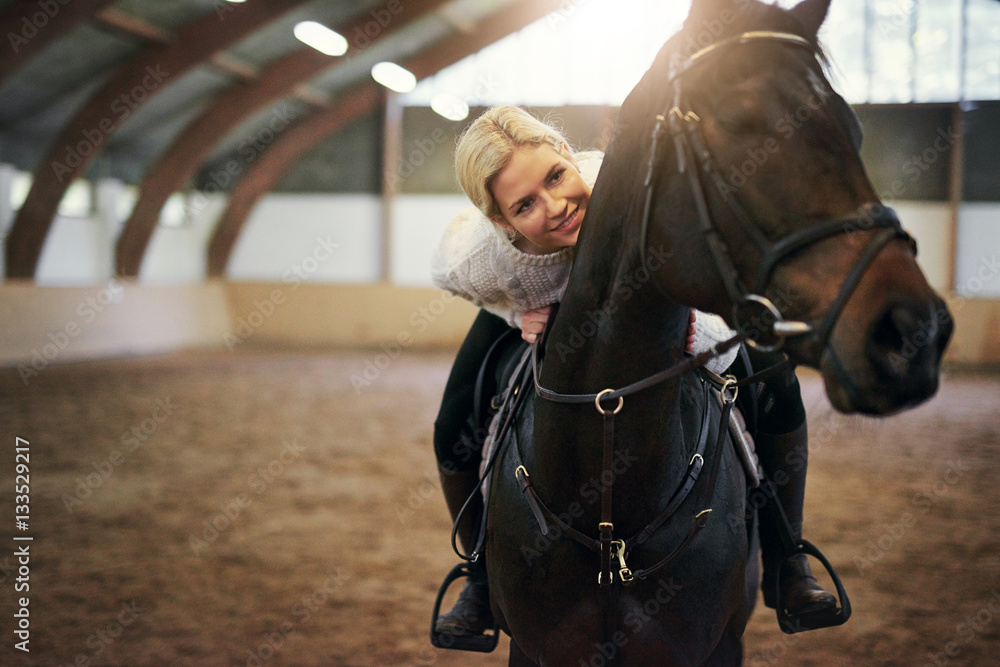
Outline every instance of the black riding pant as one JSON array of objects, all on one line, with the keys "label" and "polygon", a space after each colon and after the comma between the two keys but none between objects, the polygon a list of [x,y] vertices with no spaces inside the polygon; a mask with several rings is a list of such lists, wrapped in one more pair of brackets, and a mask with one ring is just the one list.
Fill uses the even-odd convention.
[{"label": "black riding pant", "polygon": [[447,382],[434,429],[434,445],[438,463],[442,468],[452,471],[467,471],[478,470],[482,456],[482,449],[487,432],[488,424],[474,424],[474,392],[479,370],[490,348],[497,339],[512,328],[503,319],[484,310],[480,310],[458,352]]},{"label": "black riding pant", "polygon": [[[789,433],[799,427],[807,419],[801,396],[801,390],[793,365],[787,364],[778,371],[770,373],[754,385],[751,392],[740,391],[738,405],[750,422],[751,432],[777,435]],[[728,371],[740,379],[747,377],[751,373],[746,365],[748,360],[754,372],[761,372],[781,363],[785,358],[781,352],[761,352],[746,346],[744,355],[742,351]]]}]

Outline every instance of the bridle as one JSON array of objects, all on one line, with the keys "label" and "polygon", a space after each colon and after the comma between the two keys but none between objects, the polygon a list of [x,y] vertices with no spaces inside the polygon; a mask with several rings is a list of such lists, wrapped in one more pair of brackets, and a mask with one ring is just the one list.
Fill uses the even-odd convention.
[{"label": "bridle", "polygon": [[[698,214],[698,224],[733,307],[733,324],[749,345],[768,351],[779,348],[785,337],[809,334],[815,337],[821,349],[825,349],[840,313],[868,267],[885,245],[894,238],[907,239],[916,253],[915,241],[902,227],[895,211],[879,203],[868,203],[845,215],[822,220],[787,235],[776,242],[771,242],[758,224],[736,197],[733,189],[726,181],[707,147],[700,129],[700,118],[692,111],[684,111],[685,99],[682,87],[683,76],[696,65],[734,46],[763,41],[777,42],[807,49],[815,55],[815,47],[803,37],[790,33],[766,31],[753,31],[740,34],[703,48],[672,67],[668,80],[673,92],[669,108],[657,116],[651,139],[647,171],[644,181],[645,197],[640,230],[641,262],[645,265],[646,242],[654,192],[654,178],[659,161],[658,143],[666,125],[674,144],[678,173],[687,175]],[[791,254],[828,237],[873,228],[881,228],[865,248],[842,284],[838,294],[818,329],[806,322],[785,320],[776,306],[764,294],[776,267]],[[735,268],[728,245],[719,233],[710,213],[707,182],[709,178],[763,257],[752,290],[748,289]],[[768,329],[760,332],[762,324]],[[761,334],[770,337],[763,341]]]},{"label": "bridle", "polygon": [[[626,386],[594,393],[570,394],[552,391],[540,385],[540,351],[545,341],[534,345],[530,370],[525,360],[521,379],[509,389],[503,403],[510,401],[533,374],[536,393],[542,399],[561,403],[594,404],[604,423],[603,466],[607,472],[613,455],[615,415],[622,409],[623,397],[692,371],[742,341],[763,350],[776,350],[787,336],[812,335],[826,348],[831,332],[849,297],[878,253],[892,238],[908,239],[915,253],[914,239],[902,228],[894,210],[877,203],[866,204],[848,214],[823,220],[772,242],[727,186],[717,188],[764,257],[752,291],[746,288],[733,263],[728,246],[716,228],[709,209],[706,179],[725,186],[725,182],[701,134],[698,115],[691,111],[684,112],[683,76],[696,64],[733,46],[766,40],[808,49],[814,55],[815,47],[801,36],[785,32],[749,31],[699,50],[672,68],[668,81],[674,88],[670,107],[657,116],[650,146],[640,238],[640,260],[646,266],[645,248],[654,191],[653,182],[659,160],[657,148],[664,126],[668,127],[675,146],[678,173],[687,175],[698,213],[699,225],[732,304],[736,335],[697,355]],[[607,587],[615,580],[611,561],[618,559],[620,581],[626,584],[655,572],[678,558],[705,524],[711,509],[699,511],[687,536],[673,552],[650,567],[634,572],[624,564],[630,548],[643,542],[677,510],[697,482],[703,467],[709,468],[702,498],[712,500],[730,414],[738,388],[773,370],[769,369],[739,381],[730,376],[720,380],[719,395],[723,408],[714,452],[709,453],[702,438],[680,487],[674,493],[667,507],[637,534],[625,540],[614,538],[611,516],[611,484],[603,485],[598,539],[593,538],[571,527],[545,505],[533,485],[517,445],[514,449],[517,481],[543,534],[548,534],[551,524],[582,545],[601,553],[598,582]],[[806,322],[785,320],[776,306],[764,294],[777,265],[794,252],[832,236],[874,228],[880,229],[870,240],[842,284],[838,294],[818,329]],[[843,622],[851,611],[838,578],[838,592],[845,604],[837,622]],[[763,340],[753,327],[766,322],[771,340]],[[512,410],[496,438],[501,443],[511,423]],[[702,436],[708,435],[703,423]]]}]

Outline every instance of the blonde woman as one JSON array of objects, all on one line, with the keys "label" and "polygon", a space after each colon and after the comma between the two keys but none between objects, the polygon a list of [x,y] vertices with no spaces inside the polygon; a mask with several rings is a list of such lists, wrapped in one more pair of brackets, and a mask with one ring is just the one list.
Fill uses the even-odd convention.
[{"label": "blonde woman", "polygon": [[[567,140],[555,129],[515,106],[497,106],[486,111],[466,129],[455,152],[458,182],[475,206],[458,214],[445,231],[432,262],[432,276],[437,286],[482,307],[456,357],[435,425],[435,447],[444,495],[453,520],[468,496],[475,496],[457,531],[465,553],[472,549],[483,506],[476,490],[485,425],[474,423],[473,389],[479,369],[492,342],[512,328],[520,328],[523,339],[533,342],[544,329],[552,304],[559,301],[566,286],[576,244],[603,157],[600,152],[571,153]],[[768,379],[761,396],[756,439],[759,459],[769,477],[782,479],[777,494],[783,504],[797,539],[801,534],[806,454],[805,415],[794,370]],[[837,599],[817,584],[804,557],[780,564],[776,529],[762,520],[760,529],[764,566],[765,604],[773,607],[773,581],[780,566],[783,584],[778,603],[792,615],[813,613],[835,607]],[[479,635],[493,624],[485,573],[481,568],[467,582],[453,611],[439,617],[436,631],[457,635]],[[687,350],[697,354],[733,334],[721,318],[693,310]],[[737,349],[711,362],[710,369],[721,373],[734,361]]]}]

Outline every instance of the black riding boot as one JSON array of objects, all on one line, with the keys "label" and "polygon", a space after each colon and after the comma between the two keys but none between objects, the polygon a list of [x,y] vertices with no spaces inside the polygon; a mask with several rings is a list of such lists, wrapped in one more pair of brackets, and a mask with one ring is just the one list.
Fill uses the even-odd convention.
[{"label": "black riding boot", "polygon": [[[455,605],[450,612],[439,616],[435,625],[436,632],[454,635],[480,635],[494,626],[485,567],[481,558],[474,564],[470,564],[470,573]],[[459,523],[457,535],[464,552],[469,553],[473,548],[483,509],[482,495],[478,492],[479,480],[478,471],[450,471],[439,467],[440,480],[449,511],[453,521],[468,497],[475,492]]]},{"label": "black riding boot", "polygon": [[[780,531],[782,518],[775,513],[769,503],[761,508],[760,532],[763,567],[762,584],[764,603],[767,607],[776,608],[775,593],[775,578],[780,567],[780,606],[791,616],[806,615],[833,610],[837,604],[836,597],[822,588],[813,576],[806,555],[800,554],[784,561]],[[801,539],[807,462],[807,427],[804,421],[797,429],[782,435],[758,433],[756,441],[759,460],[768,478],[775,486],[760,491],[775,494],[783,507],[795,540]]]}]

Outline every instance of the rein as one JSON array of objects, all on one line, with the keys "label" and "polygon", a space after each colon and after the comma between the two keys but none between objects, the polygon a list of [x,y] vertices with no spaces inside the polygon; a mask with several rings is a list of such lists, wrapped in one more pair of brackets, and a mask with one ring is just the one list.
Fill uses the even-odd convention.
[{"label": "rein", "polygon": [[[675,146],[678,173],[687,175],[696,206],[700,228],[733,305],[733,320],[738,334],[707,351],[624,387],[583,394],[558,393],[540,385],[539,343],[532,347],[532,370],[536,394],[547,401],[572,404],[593,403],[603,422],[603,470],[612,476],[601,488],[601,519],[598,526],[599,538],[595,539],[568,525],[542,502],[524,465],[518,442],[514,449],[517,481],[543,534],[548,535],[551,521],[575,541],[593,551],[600,551],[599,585],[607,587],[613,583],[612,559],[617,560],[619,582],[626,584],[645,577],[675,560],[702,530],[712,510],[704,508],[695,515],[694,524],[686,538],[672,552],[652,566],[632,572],[625,563],[630,548],[645,541],[670,518],[692,490],[705,464],[709,406],[706,402],[696,453],[692,457],[683,481],[666,506],[645,528],[626,540],[614,539],[612,517],[612,501],[615,415],[622,411],[624,397],[703,366],[707,361],[741,342],[766,351],[778,349],[786,336],[811,335],[833,356],[828,340],[842,310],[870,264],[886,244],[894,238],[908,239],[915,253],[914,239],[902,228],[894,210],[876,203],[866,204],[849,214],[824,220],[772,243],[731,192],[706,145],[699,126],[700,119],[693,111],[683,112],[682,76],[696,64],[730,46],[766,40],[804,48],[815,54],[814,45],[799,35],[781,32],[746,32],[704,48],[672,68],[667,83],[674,87],[671,107],[657,117],[651,139],[640,233],[640,261],[645,264],[646,241],[654,191],[653,183],[658,159],[657,144],[666,124]],[[777,265],[793,253],[828,237],[873,227],[880,228],[856,261],[818,330],[805,321],[786,321],[773,303],[763,295]],[[747,289],[740,278],[727,245],[712,221],[705,178],[710,176],[735,216],[747,228],[763,256],[753,293]],[[711,503],[724,448],[730,414],[740,385],[751,383],[773,367],[738,382],[730,376],[722,380],[719,395],[722,405],[722,415],[705,491],[706,500]],[[767,321],[771,341],[762,340],[753,327]],[[508,417],[498,438],[500,442],[511,422]]]}]

